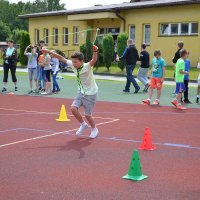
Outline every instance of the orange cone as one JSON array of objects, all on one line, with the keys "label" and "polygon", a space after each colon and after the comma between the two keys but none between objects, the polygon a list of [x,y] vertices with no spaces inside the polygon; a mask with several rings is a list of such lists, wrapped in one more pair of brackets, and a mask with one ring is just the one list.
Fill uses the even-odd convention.
[{"label": "orange cone", "polygon": [[145,128],[144,136],[143,139],[142,143],[139,147],[138,149],[143,150],[155,150],[156,148],[152,143],[151,133],[150,132],[150,128],[146,127],[148,128]]}]

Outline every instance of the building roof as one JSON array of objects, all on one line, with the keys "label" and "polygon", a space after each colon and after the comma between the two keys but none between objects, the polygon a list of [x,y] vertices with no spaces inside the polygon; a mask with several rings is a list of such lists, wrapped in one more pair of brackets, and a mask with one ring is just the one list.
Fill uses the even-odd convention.
[{"label": "building roof", "polygon": [[179,5],[198,4],[200,4],[200,0],[153,0],[149,1],[147,1],[128,3],[117,4],[105,5],[101,5],[85,8],[68,10],[54,11],[37,13],[21,15],[19,15],[19,18],[32,18],[46,16],[69,15],[78,14],[96,13],[99,12],[107,12],[109,11],[114,12],[122,10],[133,9],[149,8],[160,7],[172,6]]}]

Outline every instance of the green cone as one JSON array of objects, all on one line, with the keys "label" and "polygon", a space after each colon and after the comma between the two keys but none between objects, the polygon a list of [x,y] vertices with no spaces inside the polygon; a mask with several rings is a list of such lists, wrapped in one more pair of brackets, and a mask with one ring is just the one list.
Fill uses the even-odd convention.
[{"label": "green cone", "polygon": [[132,157],[131,164],[130,162],[130,167],[127,175],[126,175],[121,178],[135,181],[138,181],[148,178],[148,176],[143,175],[142,172],[140,161],[138,150],[134,150]]}]

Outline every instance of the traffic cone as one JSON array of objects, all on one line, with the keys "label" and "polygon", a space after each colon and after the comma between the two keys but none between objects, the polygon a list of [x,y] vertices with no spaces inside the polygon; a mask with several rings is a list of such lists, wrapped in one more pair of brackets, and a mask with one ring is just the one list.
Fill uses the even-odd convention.
[{"label": "traffic cone", "polygon": [[148,128],[145,128],[144,136],[143,139],[142,143],[139,147],[138,149],[143,150],[155,150],[156,148],[152,143],[151,133],[150,132],[150,128],[146,127]]},{"label": "traffic cone", "polygon": [[124,179],[126,179],[136,181],[140,181],[144,179],[148,178],[148,176],[142,174],[142,171],[140,161],[138,150],[134,150],[132,157],[132,158],[129,169],[128,174],[122,177]]},{"label": "traffic cone", "polygon": [[60,112],[59,119],[56,119],[56,121],[63,122],[70,121],[70,119],[68,119],[65,107],[65,105],[62,105]]}]

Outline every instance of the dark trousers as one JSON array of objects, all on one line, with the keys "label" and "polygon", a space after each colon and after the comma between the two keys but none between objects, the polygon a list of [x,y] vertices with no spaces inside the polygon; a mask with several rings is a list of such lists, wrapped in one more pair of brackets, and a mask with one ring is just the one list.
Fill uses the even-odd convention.
[{"label": "dark trousers", "polygon": [[14,83],[17,82],[16,73],[16,65],[6,64],[4,64],[4,75],[3,82],[7,83],[8,81],[8,75],[9,69],[11,72],[12,80]]},{"label": "dark trousers", "polygon": [[186,89],[184,93],[184,100],[188,100],[188,86],[189,80],[184,80],[185,87]]},{"label": "dark trousers", "polygon": [[135,67],[135,65],[126,65],[126,68],[127,80],[125,88],[126,91],[129,91],[130,89],[131,82],[135,88],[135,89],[139,89],[139,86],[136,81],[134,77],[133,76],[133,71]]}]

